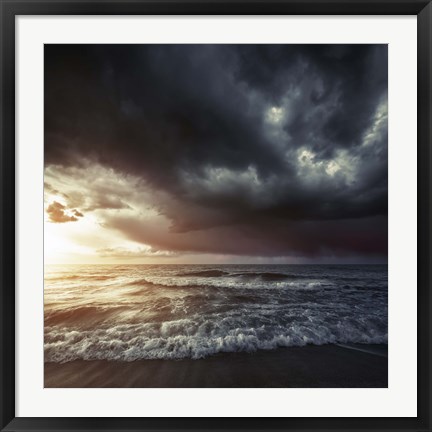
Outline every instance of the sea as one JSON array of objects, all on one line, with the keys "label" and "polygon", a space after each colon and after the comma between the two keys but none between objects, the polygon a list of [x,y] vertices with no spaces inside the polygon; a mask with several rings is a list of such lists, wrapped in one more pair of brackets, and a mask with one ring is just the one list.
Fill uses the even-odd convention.
[{"label": "sea", "polygon": [[272,350],[282,347],[331,344],[388,344],[388,298],[387,265],[46,265],[45,270],[44,303],[44,350],[45,362],[63,363],[75,360],[101,360],[132,361],[146,359],[197,359],[229,352],[254,352],[258,350]]}]

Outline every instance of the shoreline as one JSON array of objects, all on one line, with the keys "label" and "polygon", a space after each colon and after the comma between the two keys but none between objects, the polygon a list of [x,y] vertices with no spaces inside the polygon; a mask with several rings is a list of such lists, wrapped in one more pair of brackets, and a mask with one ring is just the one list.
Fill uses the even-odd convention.
[{"label": "shoreline", "polygon": [[174,360],[139,360],[131,362],[100,360],[85,361],[77,360],[65,363],[44,363],[44,388],[240,388],[377,388],[388,388],[388,368],[387,345],[349,344],[329,344],[319,346],[315,345],[281,348],[274,350],[261,350],[254,352],[223,353],[197,360],[188,359]]}]

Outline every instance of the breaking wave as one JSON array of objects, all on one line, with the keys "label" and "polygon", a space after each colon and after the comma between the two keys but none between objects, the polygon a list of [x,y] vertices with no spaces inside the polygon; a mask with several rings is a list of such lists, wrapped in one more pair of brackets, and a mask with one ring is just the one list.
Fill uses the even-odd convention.
[{"label": "breaking wave", "polygon": [[328,343],[387,343],[387,333],[378,323],[365,321],[360,325],[349,322],[341,322],[331,326],[304,324],[297,323],[285,328],[278,326],[264,325],[257,327],[236,327],[209,321],[197,322],[193,320],[184,319],[160,324],[153,323],[117,326],[87,331],[78,331],[68,328],[47,328],[45,338],[45,361],[58,362],[65,362],[79,359],[88,360],[104,359],[109,360],[131,361],[143,359],[181,359],[188,358],[197,359],[223,352],[237,352],[242,351],[251,352],[261,349],[268,350],[280,347],[301,346],[308,344],[322,345]]}]

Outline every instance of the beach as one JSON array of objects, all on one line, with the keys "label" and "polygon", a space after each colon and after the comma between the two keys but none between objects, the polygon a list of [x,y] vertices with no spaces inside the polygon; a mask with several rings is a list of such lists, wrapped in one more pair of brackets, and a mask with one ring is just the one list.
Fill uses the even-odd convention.
[{"label": "beach", "polygon": [[64,363],[45,362],[44,388],[82,388],[86,387],[123,388],[257,388],[265,387],[326,388],[384,388],[388,386],[388,370],[387,345],[348,344],[344,345],[327,344],[322,346],[310,345],[302,347],[290,347],[271,350],[262,350],[252,353],[241,352],[235,353],[223,353],[197,360],[190,359],[172,360],[138,360],[129,362],[119,361],[95,360],[91,361],[77,360]]}]

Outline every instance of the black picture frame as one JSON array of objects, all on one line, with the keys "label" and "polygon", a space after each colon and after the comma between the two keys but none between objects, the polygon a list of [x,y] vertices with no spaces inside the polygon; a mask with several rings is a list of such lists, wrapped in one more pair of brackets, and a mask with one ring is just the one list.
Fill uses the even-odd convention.
[{"label": "black picture frame", "polygon": [[[233,430],[343,430],[347,431],[386,430],[431,431],[431,309],[431,229],[431,149],[432,93],[431,89],[432,65],[432,1],[416,0],[237,0],[232,1],[134,0],[67,1],[59,0],[44,1],[36,0],[18,1],[0,0],[1,28],[1,201],[0,273],[1,277],[0,302],[1,341],[0,370],[0,430],[6,431],[79,431],[107,430],[111,431],[192,430],[228,431]],[[15,170],[15,17],[19,15],[135,15],[149,15],[400,15],[417,15],[417,38],[418,162],[418,233],[418,378],[418,415],[414,418],[187,418],[24,418],[15,415]]]}]

